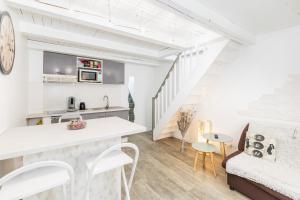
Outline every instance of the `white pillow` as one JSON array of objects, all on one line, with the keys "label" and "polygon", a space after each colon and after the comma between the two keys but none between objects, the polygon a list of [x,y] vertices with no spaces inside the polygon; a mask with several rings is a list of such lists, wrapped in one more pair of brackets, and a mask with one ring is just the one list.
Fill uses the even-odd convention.
[{"label": "white pillow", "polygon": [[245,143],[245,150],[244,150],[247,154],[255,157],[273,161],[277,160],[276,159],[276,140],[266,135],[260,134],[255,134],[247,133],[247,135]]}]

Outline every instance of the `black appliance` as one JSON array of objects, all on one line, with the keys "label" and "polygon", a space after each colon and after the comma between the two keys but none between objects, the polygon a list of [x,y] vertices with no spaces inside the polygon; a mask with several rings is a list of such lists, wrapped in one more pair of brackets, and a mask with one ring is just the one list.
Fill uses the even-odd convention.
[{"label": "black appliance", "polygon": [[80,102],[79,109],[82,110],[86,110],[86,106],[84,102]]}]

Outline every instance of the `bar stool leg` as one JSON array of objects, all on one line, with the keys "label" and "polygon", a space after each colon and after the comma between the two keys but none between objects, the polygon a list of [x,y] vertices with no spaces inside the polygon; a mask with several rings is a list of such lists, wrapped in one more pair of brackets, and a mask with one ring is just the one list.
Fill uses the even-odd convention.
[{"label": "bar stool leg", "polygon": [[124,199],[129,200],[130,200],[129,187],[128,186],[126,177],[125,172],[124,166],[123,165],[122,170],[121,172],[124,185],[125,195],[126,193],[126,198]]},{"label": "bar stool leg", "polygon": [[214,174],[216,177],[216,174],[214,162],[214,153],[210,153],[211,162]]},{"label": "bar stool leg", "polygon": [[85,196],[86,200],[90,200],[90,183],[91,181],[89,177],[88,178],[86,189],[86,195]]},{"label": "bar stool leg", "polygon": [[69,198],[67,190],[67,185],[66,184],[62,186],[64,196],[64,200],[69,200],[70,196]]},{"label": "bar stool leg", "polygon": [[75,179],[71,180],[70,185],[70,199],[73,200],[74,200],[74,180]]},{"label": "bar stool leg", "polygon": [[197,150],[196,153],[194,163],[194,171],[196,171],[198,159],[199,152]]}]

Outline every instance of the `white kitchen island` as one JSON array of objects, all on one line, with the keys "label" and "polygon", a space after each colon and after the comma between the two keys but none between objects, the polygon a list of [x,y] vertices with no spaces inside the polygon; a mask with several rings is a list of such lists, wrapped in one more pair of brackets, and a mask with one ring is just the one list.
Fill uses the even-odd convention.
[{"label": "white kitchen island", "polygon": [[[112,145],[120,143],[122,136],[129,135],[146,131],[145,127],[117,117],[106,118],[87,120],[87,126],[85,129],[73,131],[67,130],[67,123],[57,124],[53,124],[38,126],[29,126],[10,129],[0,135],[0,160],[13,159],[19,160],[23,166],[24,165],[39,161],[48,160],[59,160],[67,162],[74,168],[75,174],[75,200],[84,200],[86,188],[86,175],[87,169],[85,161],[95,157]],[[121,191],[121,174],[119,168],[100,175],[95,178],[91,188],[91,199],[119,200]],[[37,195],[38,199],[43,200],[50,200],[63,199],[61,189],[57,189]]]}]

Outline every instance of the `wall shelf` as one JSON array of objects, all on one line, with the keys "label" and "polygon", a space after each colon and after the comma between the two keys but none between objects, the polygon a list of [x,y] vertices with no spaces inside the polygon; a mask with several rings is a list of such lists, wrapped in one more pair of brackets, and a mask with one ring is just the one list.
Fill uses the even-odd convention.
[{"label": "wall shelf", "polygon": [[78,80],[77,76],[69,75],[50,74],[43,74],[43,82],[46,83],[76,83],[78,82],[77,78]]}]

